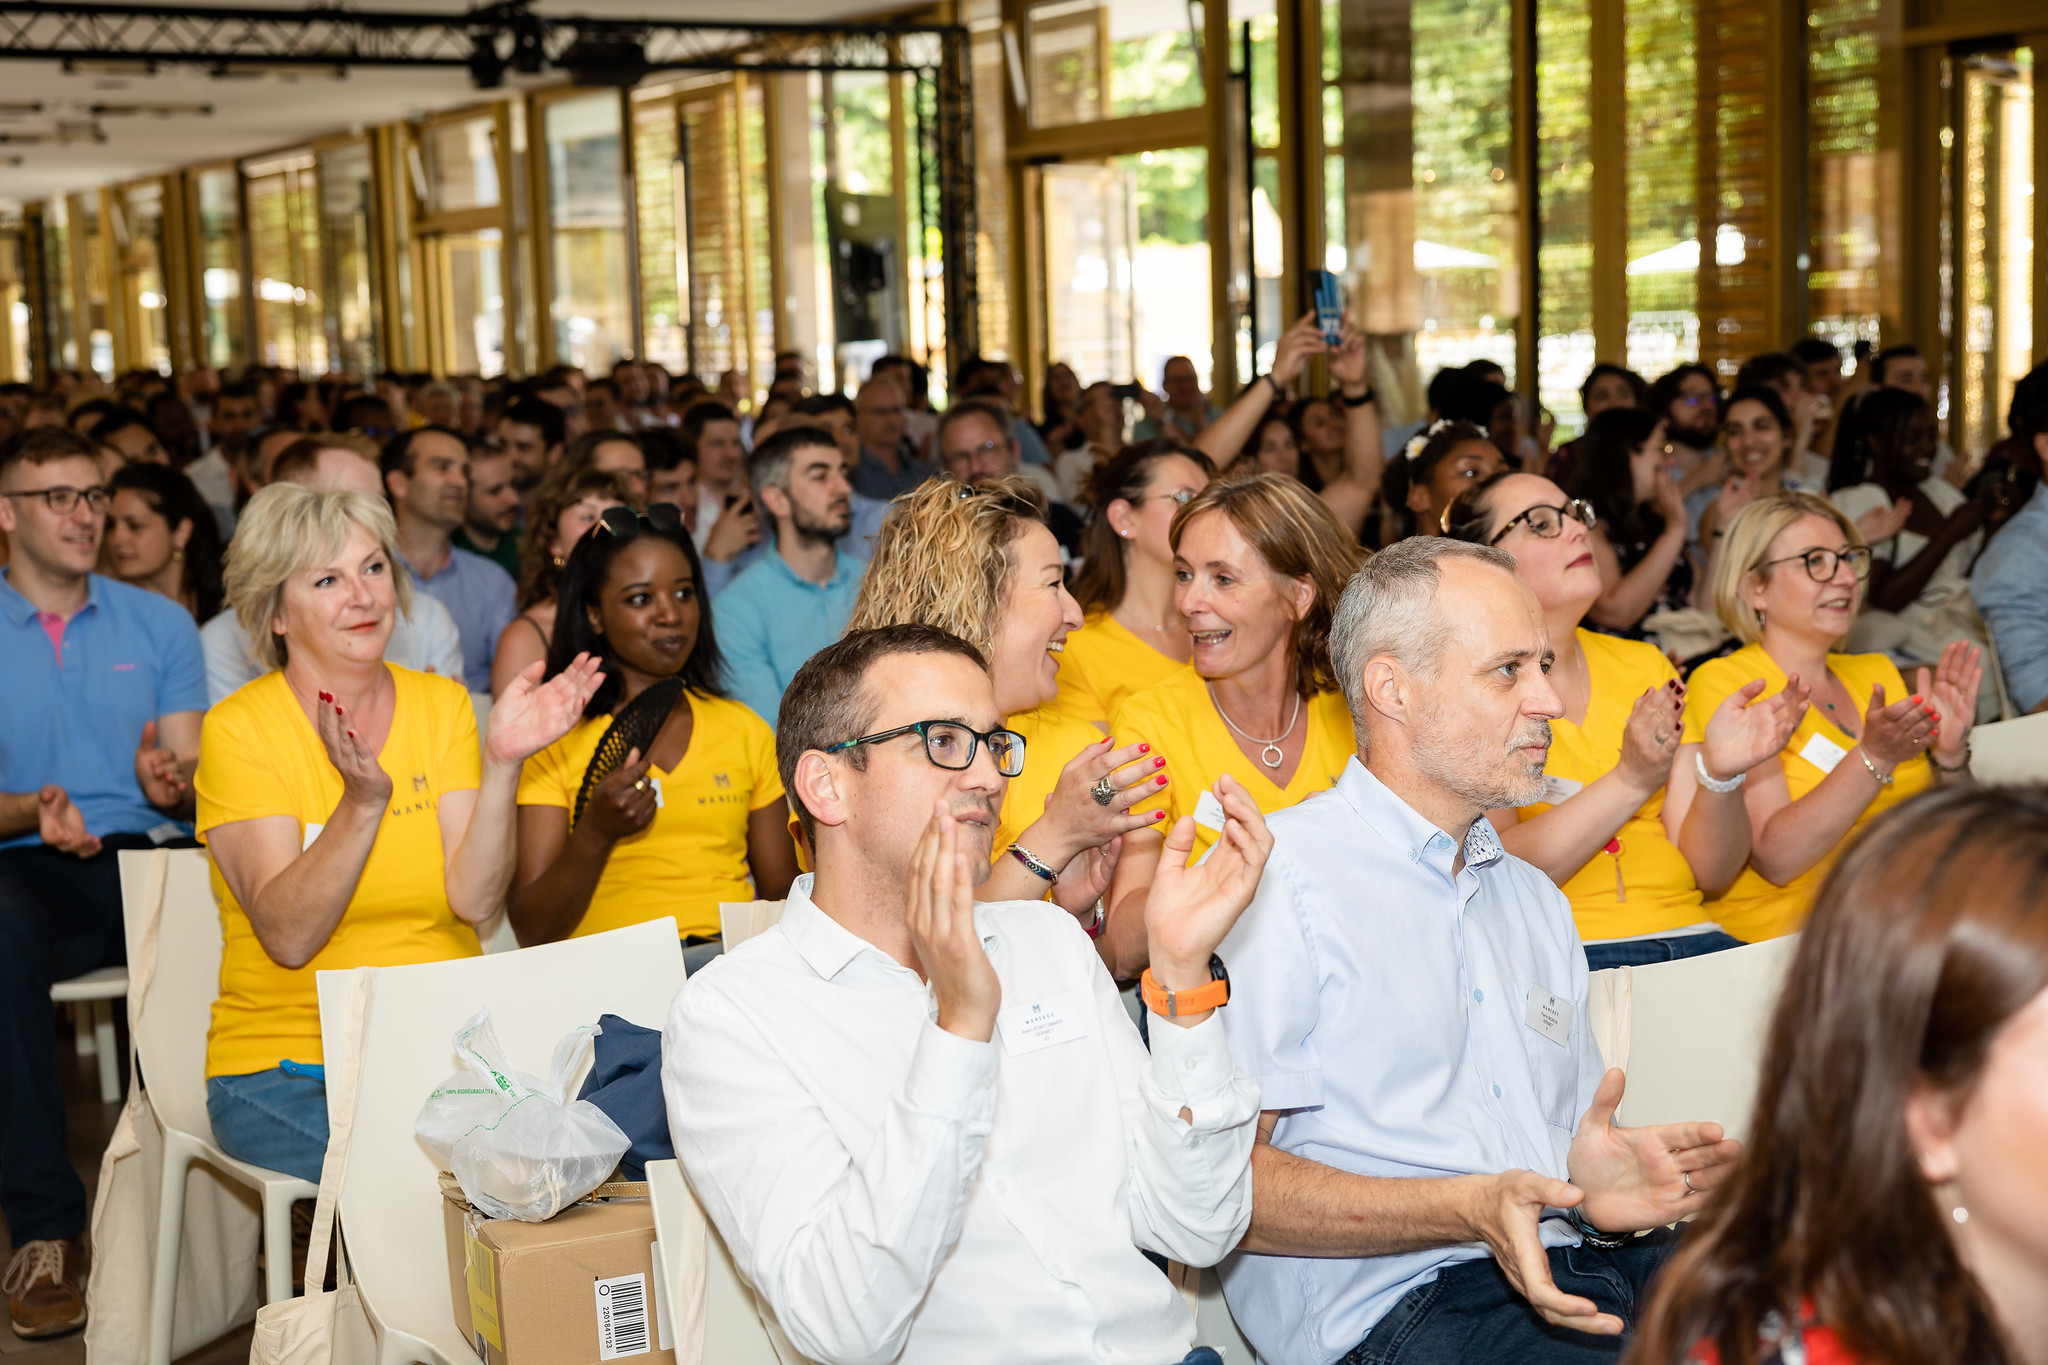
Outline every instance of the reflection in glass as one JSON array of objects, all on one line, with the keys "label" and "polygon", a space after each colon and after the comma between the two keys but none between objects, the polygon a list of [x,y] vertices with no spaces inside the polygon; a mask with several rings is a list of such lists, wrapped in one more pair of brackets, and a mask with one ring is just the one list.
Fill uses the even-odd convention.
[{"label": "reflection in glass", "polygon": [[1849,355],[1856,340],[1878,343],[1881,302],[1879,279],[1879,185],[1878,116],[1879,30],[1883,0],[1810,0],[1807,21],[1809,231],[1808,308],[1810,329]]},{"label": "reflection in glass", "polygon": [[1200,60],[1203,7],[1199,0],[1111,0],[1056,0],[1031,7],[1026,20],[1031,122],[1036,127],[1063,126],[1199,106],[1204,99]]},{"label": "reflection in glass", "polygon": [[441,315],[446,321],[443,361],[449,373],[491,378],[504,373],[505,314],[502,275],[502,235],[497,229],[489,229],[472,234],[448,235],[437,239],[440,281],[443,292]]},{"label": "reflection in glass", "polygon": [[372,166],[368,143],[356,142],[320,153],[319,174],[321,187],[320,258],[324,265],[324,292],[329,305],[316,324],[324,330],[335,368],[367,376],[382,367],[379,347],[376,238],[372,230]]},{"label": "reflection in glass", "polygon": [[1130,176],[1136,237],[1129,264],[1134,293],[1132,368],[1117,377],[1138,380],[1157,392],[1166,359],[1184,354],[1193,361],[1202,390],[1212,388],[1213,368],[1207,164],[1207,150],[1193,147],[1163,150],[1119,158],[1112,164]]},{"label": "reflection in glass", "polygon": [[608,370],[615,360],[632,355],[631,314],[626,255],[620,101],[615,93],[605,92],[562,100],[547,106],[542,117],[548,165],[547,184],[552,246],[550,314],[557,360],[594,372]]},{"label": "reflection in glass", "polygon": [[201,289],[200,309],[205,363],[221,369],[241,365],[246,356],[241,265],[241,224],[238,177],[232,167],[198,171],[192,176],[198,212]]}]

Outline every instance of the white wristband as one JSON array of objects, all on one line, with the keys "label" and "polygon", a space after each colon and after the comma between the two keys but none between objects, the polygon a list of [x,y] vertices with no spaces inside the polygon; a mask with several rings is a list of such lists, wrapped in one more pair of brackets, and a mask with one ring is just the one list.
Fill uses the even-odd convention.
[{"label": "white wristband", "polygon": [[1747,772],[1739,772],[1730,779],[1717,779],[1711,776],[1704,762],[1703,749],[1695,749],[1695,762],[1697,777],[1700,785],[1708,791],[1723,794],[1735,791],[1745,784]]}]

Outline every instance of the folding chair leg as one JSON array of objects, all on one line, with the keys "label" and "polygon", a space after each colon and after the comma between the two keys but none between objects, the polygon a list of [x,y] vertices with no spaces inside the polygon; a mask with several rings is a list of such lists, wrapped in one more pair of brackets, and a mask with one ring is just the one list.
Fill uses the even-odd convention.
[{"label": "folding chair leg", "polygon": [[102,1102],[109,1104],[118,1102],[121,1097],[121,1081],[115,1045],[115,1032],[111,1002],[103,999],[91,1002],[93,1021],[93,1035],[98,1066]]},{"label": "folding chair leg", "polygon": [[68,1001],[64,1006],[73,1023],[76,1054],[82,1057],[94,1055],[95,1039],[90,1018],[91,1002],[81,1001]]},{"label": "folding chair leg", "polygon": [[172,1140],[165,1146],[152,1289],[148,1365],[171,1365],[173,1317],[179,1266],[187,1175],[192,1156]]},{"label": "folding chair leg", "polygon": [[265,1289],[265,1303],[272,1304],[282,1303],[293,1297],[292,1280],[292,1238],[291,1215],[293,1200],[287,1195],[266,1190],[263,1196],[263,1230],[266,1284]]}]

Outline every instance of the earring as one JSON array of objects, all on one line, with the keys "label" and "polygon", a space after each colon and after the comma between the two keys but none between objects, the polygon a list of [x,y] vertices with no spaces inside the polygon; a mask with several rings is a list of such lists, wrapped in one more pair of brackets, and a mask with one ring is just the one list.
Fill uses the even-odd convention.
[{"label": "earring", "polygon": [[181,564],[186,556],[182,547],[174,547],[171,556],[171,562],[175,564]]},{"label": "earring", "polygon": [[560,569],[565,567],[566,563],[565,557],[558,555],[552,556],[553,567]]}]

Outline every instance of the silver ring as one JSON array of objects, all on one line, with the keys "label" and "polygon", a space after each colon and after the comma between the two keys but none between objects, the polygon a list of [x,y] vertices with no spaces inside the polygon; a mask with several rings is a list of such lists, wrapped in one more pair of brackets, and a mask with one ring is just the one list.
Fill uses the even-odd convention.
[{"label": "silver ring", "polygon": [[1111,805],[1119,793],[1119,789],[1110,776],[1106,775],[1091,786],[1090,792],[1096,804],[1105,808]]},{"label": "silver ring", "polygon": [[1695,1188],[1691,1180],[1689,1171],[1681,1171],[1681,1174],[1685,1189],[1687,1195],[1697,1195],[1702,1192]]}]

